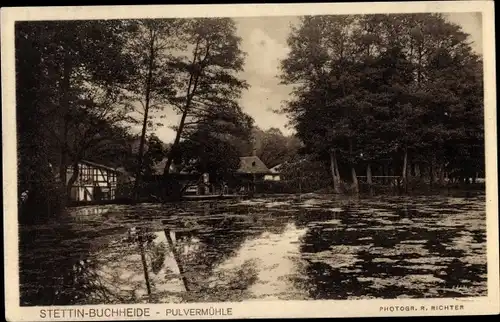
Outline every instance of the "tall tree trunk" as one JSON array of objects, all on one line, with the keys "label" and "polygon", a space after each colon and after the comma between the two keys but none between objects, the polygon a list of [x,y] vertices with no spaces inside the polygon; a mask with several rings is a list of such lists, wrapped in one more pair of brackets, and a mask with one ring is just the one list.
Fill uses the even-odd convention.
[{"label": "tall tree trunk", "polygon": [[186,291],[189,292],[189,287],[187,279],[185,275],[185,272],[184,267],[181,261],[173,240],[168,229],[164,229],[164,231],[169,247],[171,248],[174,259],[178,267],[181,279],[182,279],[183,284]]},{"label": "tall tree trunk", "polygon": [[[181,138],[187,116],[191,107],[192,100],[196,91],[198,84],[199,79],[202,71],[200,66],[200,69],[192,72],[190,74],[188,85],[186,93],[186,101],[183,108],[183,112],[181,118],[178,129],[177,128],[176,136],[167,157],[167,161],[165,165],[163,174],[164,178],[168,177],[173,161],[175,155]],[[193,53],[192,66],[194,67],[198,60],[199,56],[199,45],[201,40],[198,39]],[[204,59],[208,58],[208,45],[206,55]]]},{"label": "tall tree trunk", "polygon": [[373,186],[372,173],[371,164],[369,163],[368,162],[366,172],[368,188],[369,188],[369,194],[372,195],[373,193]]},{"label": "tall tree trunk", "polygon": [[430,187],[433,187],[434,182],[435,178],[434,173],[435,175],[434,167],[434,163],[432,159],[429,168],[429,181]]},{"label": "tall tree trunk", "polygon": [[143,270],[145,279],[146,287],[148,296],[151,296],[152,292],[151,291],[151,287],[149,273],[146,259],[144,246],[143,244],[142,231],[138,232],[141,234],[138,239],[138,244],[140,252],[141,260],[143,266]]},{"label": "tall tree trunk", "polygon": [[66,193],[67,178],[68,156],[69,153],[68,148],[69,125],[70,119],[69,103],[70,81],[72,66],[70,55],[66,49],[64,54],[63,63],[63,76],[60,87],[61,93],[60,107],[63,114],[62,121],[62,132],[60,152],[59,176],[61,187],[61,191],[63,195],[63,200],[67,200],[68,196]]},{"label": "tall tree trunk", "polygon": [[337,189],[337,177],[335,174],[335,163],[333,160],[333,151],[330,151],[330,171],[332,175],[333,189],[336,193]]},{"label": "tall tree trunk", "polygon": [[421,173],[420,168],[418,163],[415,163],[414,166],[415,176],[419,178],[421,178]]},{"label": "tall tree trunk", "polygon": [[366,171],[367,179],[367,184],[371,186],[373,183],[372,178],[372,174],[371,165],[368,163]]},{"label": "tall tree trunk", "polygon": [[404,154],[403,164],[402,173],[402,178],[405,183],[407,179],[407,170],[408,154],[407,150],[405,147]]},{"label": "tall tree trunk", "polygon": [[335,193],[339,194],[340,192],[340,181],[338,175],[338,171],[337,167],[336,156],[334,150],[331,150],[329,154],[330,154],[330,164],[331,172],[333,183],[333,188]]},{"label": "tall tree trunk", "polygon": [[335,167],[335,171],[337,178],[337,179],[339,183],[339,189],[340,187],[340,181],[341,183],[339,168],[337,160],[335,150],[334,152],[334,159]]},{"label": "tall tree trunk", "polygon": [[352,139],[353,138],[349,139],[349,152],[351,159],[351,170],[352,184],[352,188],[355,193],[359,193],[359,186],[354,163],[353,159],[353,146]]},{"label": "tall tree trunk", "polygon": [[154,54],[155,34],[154,30],[150,29],[150,36],[148,70],[148,74],[145,83],[145,102],[144,115],[141,134],[138,154],[137,159],[137,166],[135,178],[134,189],[134,200],[137,201],[139,197],[140,182],[141,178],[143,163],[143,158],[146,135],[146,132],[148,120],[148,116],[150,105],[150,99],[152,78],[152,74],[154,66]]},{"label": "tall tree trunk", "polygon": [[[28,61],[22,64],[15,64],[19,75],[17,79],[16,101],[18,106],[23,106],[22,110],[18,109],[16,113],[17,119],[19,176],[18,183],[21,193],[27,190],[28,198],[25,202],[19,204],[18,218],[20,223],[26,223],[45,219],[53,214],[53,210],[65,205],[63,198],[58,198],[50,193],[50,189],[53,185],[56,173],[52,172],[47,155],[48,151],[45,147],[46,141],[46,131],[42,128],[44,120],[43,112],[44,106],[43,101],[44,95],[40,89],[41,82],[44,78],[43,73],[41,51],[35,44],[33,40],[23,38],[22,42],[28,42],[33,49],[25,57]],[[58,166],[55,170],[59,173]]]},{"label": "tall tree trunk", "polygon": [[351,168],[351,174],[352,178],[353,190],[355,193],[359,193],[359,186],[357,177],[356,172],[354,165],[352,165]]},{"label": "tall tree trunk", "polygon": [[405,147],[403,164],[402,177],[402,183],[406,192],[408,192],[408,151]]}]

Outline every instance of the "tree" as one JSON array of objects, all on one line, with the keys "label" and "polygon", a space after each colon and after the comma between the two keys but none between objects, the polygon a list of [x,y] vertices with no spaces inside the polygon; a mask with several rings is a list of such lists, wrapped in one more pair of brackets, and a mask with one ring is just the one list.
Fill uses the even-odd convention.
[{"label": "tree", "polygon": [[180,48],[179,35],[183,20],[176,19],[164,20],[136,20],[137,30],[128,42],[128,52],[132,59],[136,71],[130,85],[126,88],[130,104],[141,105],[133,110],[143,118],[137,121],[141,126],[141,131],[135,176],[134,194],[137,199],[143,165],[144,151],[147,135],[147,129],[157,125],[162,126],[154,116],[154,112],[163,110],[175,95],[173,70],[169,65],[174,58],[173,53]]},{"label": "tree", "polygon": [[[179,144],[176,156],[175,163],[181,171],[198,173],[200,176],[199,181],[204,173],[207,173],[211,184],[223,184],[232,178],[233,173],[239,168],[241,152],[241,142],[249,141],[251,134],[253,119],[248,115],[238,110],[237,113],[232,114],[226,111],[221,114],[217,113],[212,113],[205,115],[206,119],[200,118],[196,125],[188,127],[185,133],[185,138]],[[187,186],[182,189],[181,194],[187,187]]]},{"label": "tree", "polygon": [[248,142],[248,147],[245,147],[243,155],[249,155],[254,152],[269,168],[271,168],[292,159],[297,154],[300,147],[301,147],[301,143],[299,139],[292,135],[286,136],[277,128],[271,128],[265,131],[255,126],[252,132],[252,142]]},{"label": "tree", "polygon": [[[120,104],[121,97],[117,86],[126,82],[129,70],[127,56],[123,54],[123,49],[130,27],[125,21],[77,21],[21,22],[16,25],[16,47],[17,83],[28,85],[17,87],[20,134],[20,159],[23,166],[38,171],[42,169],[49,177],[53,173],[47,169],[52,165],[57,165],[60,191],[64,201],[69,189],[66,173],[67,167],[80,161],[88,148],[104,138],[99,132],[100,123],[118,123],[126,119],[126,108]],[[47,180],[36,174],[29,181]],[[36,140],[30,142],[30,138],[32,134],[37,136]],[[33,142],[41,143],[39,147],[32,147]],[[34,154],[41,156],[33,159]]]},{"label": "tree", "polygon": [[181,142],[180,147],[182,162],[182,167],[184,171],[193,171],[200,174],[208,173],[211,184],[222,184],[230,179],[235,171],[239,168],[240,160],[240,156],[237,149],[229,141],[215,135],[210,131],[201,130],[192,134],[190,138]]},{"label": "tree", "polygon": [[[383,167],[380,174],[389,175],[389,166],[406,182],[409,164],[414,163],[428,163],[430,182],[434,181],[436,170],[443,179],[445,166],[453,157],[447,153],[459,153],[449,145],[452,141],[454,147],[460,146],[459,141],[480,151],[482,126],[477,118],[470,124],[474,129],[464,136],[465,129],[455,129],[459,119],[454,117],[466,115],[465,104],[482,116],[482,107],[480,76],[480,61],[467,43],[467,36],[455,25],[448,22],[440,14],[412,14],[406,15],[327,16],[304,17],[299,25],[292,30],[288,40],[291,50],[287,58],[282,61],[282,82],[295,86],[292,97],[283,111],[288,113],[299,137],[310,151],[330,160],[334,189],[339,192],[341,174],[347,172],[339,171],[339,165],[349,165],[353,192],[358,190],[356,169],[362,165],[366,166],[368,180],[371,184],[372,165],[378,163]],[[472,96],[478,104],[471,103]],[[450,108],[457,112],[444,111]],[[466,84],[459,89],[458,84]]]},{"label": "tree", "polygon": [[45,108],[50,102],[48,93],[53,89],[48,86],[47,77],[44,69],[43,52],[44,41],[42,24],[29,24],[17,23],[15,28],[16,60],[16,114],[18,146],[18,188],[20,192],[28,195],[19,205],[19,220],[22,224],[28,220],[35,220],[37,216],[32,216],[32,209],[38,209],[37,215],[41,218],[46,218],[58,212],[60,203],[56,194],[57,185],[52,174],[50,158],[51,146],[48,135],[43,129],[41,125],[43,121],[48,120],[48,114]]},{"label": "tree", "polygon": [[[219,115],[224,114],[228,111],[234,111],[228,115],[236,115],[241,114],[237,100],[240,96],[241,92],[247,86],[245,82],[237,78],[236,73],[242,70],[244,54],[239,48],[240,40],[236,35],[236,27],[234,21],[228,18],[201,18],[188,20],[184,27],[185,35],[183,39],[185,43],[184,52],[171,65],[176,71],[175,81],[177,94],[172,103],[181,115],[181,119],[176,131],[176,136],[168,156],[164,171],[165,180],[168,177],[172,163],[178,152],[179,143],[187,128],[192,127],[211,118],[215,119]],[[184,56],[185,52],[189,52],[189,56]]]},{"label": "tree", "polygon": [[355,160],[355,134],[354,127],[360,114],[355,110],[363,107],[356,101],[359,65],[355,60],[357,51],[350,28],[357,19],[352,16],[316,16],[312,17],[304,17],[300,26],[293,29],[287,42],[291,48],[291,53],[282,63],[282,79],[284,83],[296,85],[293,95],[299,99],[290,105],[284,110],[292,115],[293,123],[296,127],[299,137],[307,145],[314,146],[319,153],[329,155],[331,161],[332,177],[335,191],[339,192],[340,187],[337,155],[342,154],[351,164],[353,185],[357,191],[357,180],[353,164]]},{"label": "tree", "polygon": [[147,145],[144,155],[143,159],[141,172],[147,175],[154,175],[156,171],[155,169],[155,165],[162,161],[166,155],[167,149],[165,145],[155,134],[151,134],[148,138]]}]

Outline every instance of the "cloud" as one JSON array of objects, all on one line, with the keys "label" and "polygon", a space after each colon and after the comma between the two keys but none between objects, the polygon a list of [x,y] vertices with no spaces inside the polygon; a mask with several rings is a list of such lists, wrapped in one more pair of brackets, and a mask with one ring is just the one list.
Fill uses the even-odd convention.
[{"label": "cloud", "polygon": [[287,98],[289,94],[289,89],[279,84],[278,78],[280,62],[288,54],[289,50],[285,42],[285,38],[278,40],[270,35],[272,29],[268,31],[258,27],[260,24],[253,21],[246,20],[240,22],[238,30],[239,36],[242,37],[242,48],[247,54],[244,71],[241,76],[247,81],[250,86],[248,90],[244,92],[240,101],[244,111],[253,117],[256,125],[264,129],[275,127],[282,129],[286,134],[290,131],[284,127],[287,121],[286,116],[277,114],[272,111],[280,108],[283,100]]},{"label": "cloud", "polygon": [[244,43],[242,49],[247,52],[248,55],[246,60],[245,69],[248,72],[257,74],[262,77],[276,78],[275,77],[279,69],[280,60],[286,56],[289,50],[287,46],[270,37],[265,31],[259,28],[255,28],[250,33]]}]

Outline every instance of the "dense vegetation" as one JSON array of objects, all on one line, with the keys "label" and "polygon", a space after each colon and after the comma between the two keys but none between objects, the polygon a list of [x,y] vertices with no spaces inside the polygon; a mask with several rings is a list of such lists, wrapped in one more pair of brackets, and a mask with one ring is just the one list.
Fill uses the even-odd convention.
[{"label": "dense vegetation", "polygon": [[[118,124],[127,119],[127,110],[119,105],[121,94],[118,88],[127,82],[129,59],[120,50],[125,44],[127,35],[130,31],[130,26],[124,22],[114,21],[72,21],[44,22],[17,22],[15,30],[16,54],[16,82],[19,181],[20,193],[28,192],[27,207],[22,208],[24,213],[36,212],[42,217],[56,213],[61,205],[63,206],[69,185],[75,178],[67,178],[66,169],[77,164],[81,159],[110,150],[109,146],[126,138],[126,130]],[[118,155],[120,149],[114,149]],[[36,219],[32,215],[27,218]]]},{"label": "dense vegetation", "polygon": [[358,192],[358,177],[366,174],[367,183],[372,183],[372,175],[401,177],[403,182],[408,182],[410,175],[427,180],[430,184],[443,183],[446,179],[465,181],[483,174],[484,164],[482,61],[471,49],[467,36],[459,26],[449,23],[439,14],[403,14],[399,15],[333,16],[303,16],[300,24],[293,29],[287,41],[291,51],[282,62],[282,82],[295,86],[292,97],[284,109],[290,116],[298,136],[304,143],[308,151],[330,164],[333,187],[339,193],[343,188]]},{"label": "dense vegetation", "polygon": [[[154,163],[166,156],[164,175],[167,180],[173,159],[200,158],[191,151],[184,156],[179,155],[181,142],[199,137],[196,133],[207,130],[207,124],[219,140],[230,142],[235,136],[246,140],[254,121],[242,111],[237,101],[247,84],[235,76],[243,67],[243,53],[240,49],[234,21],[226,18],[195,19],[18,22],[15,29],[16,59],[19,190],[25,200],[22,213],[28,214],[34,210],[42,217],[56,213],[66,200],[71,186],[78,175],[77,163],[85,159],[123,168],[134,174],[137,190],[143,176],[151,172]],[[168,108],[175,110],[181,117],[174,142],[167,149],[151,131],[165,126],[159,121],[166,116],[162,111]],[[131,126],[141,127],[139,137],[132,135]],[[69,166],[75,169],[71,178],[67,178],[66,170]],[[41,204],[47,204],[44,210],[39,209]]]},{"label": "dense vegetation", "polygon": [[[282,164],[283,178],[292,185],[313,189],[321,188],[329,170],[331,179],[326,181],[337,191],[358,191],[358,178],[363,175],[370,184],[375,176],[396,176],[407,182],[415,178],[434,184],[443,183],[445,179],[465,181],[484,175],[484,151],[482,62],[469,45],[467,35],[437,14],[413,14],[406,15],[328,16],[302,17],[300,24],[292,28],[288,41],[290,52],[282,62],[282,82],[293,85],[294,90],[282,112],[288,114],[297,136],[286,136],[277,128],[263,130],[254,125],[251,117],[243,112],[239,102],[242,92],[249,86],[239,76],[245,62],[234,20],[228,18],[192,19],[17,22],[15,31],[16,60],[19,190],[26,202],[22,213],[36,212],[42,217],[56,213],[65,202],[78,173],[76,165],[84,159],[122,168],[135,176],[135,196],[141,187],[141,178],[158,173],[158,164],[163,161],[163,196],[173,195],[172,168],[208,172],[213,183],[223,180],[238,167],[240,156],[257,154],[269,168]],[[172,144],[161,142],[153,132],[163,130],[167,110],[174,110],[180,117]],[[76,169],[70,179],[65,172],[68,166]],[[140,129],[139,134],[133,135],[132,126]]]}]

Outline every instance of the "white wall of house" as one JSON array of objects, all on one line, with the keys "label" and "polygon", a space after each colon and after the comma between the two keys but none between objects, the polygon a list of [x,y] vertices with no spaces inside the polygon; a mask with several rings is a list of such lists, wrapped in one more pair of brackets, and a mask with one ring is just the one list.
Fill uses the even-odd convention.
[{"label": "white wall of house", "polygon": [[[118,173],[109,169],[91,165],[84,163],[80,163],[78,176],[71,190],[71,199],[78,201],[91,201],[100,199],[103,200],[111,200],[116,198],[117,178]],[[67,180],[69,181],[73,173],[73,169],[70,167],[67,171]]]},{"label": "white wall of house", "polygon": [[279,164],[270,169],[270,171],[271,173],[264,176],[264,180],[271,181],[280,181],[281,177],[280,176],[279,171],[282,165],[283,164]]},{"label": "white wall of house", "polygon": [[280,175],[278,174],[269,174],[264,176],[264,180],[269,181],[280,181]]}]

